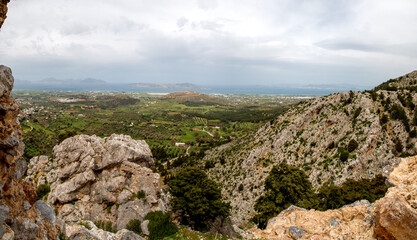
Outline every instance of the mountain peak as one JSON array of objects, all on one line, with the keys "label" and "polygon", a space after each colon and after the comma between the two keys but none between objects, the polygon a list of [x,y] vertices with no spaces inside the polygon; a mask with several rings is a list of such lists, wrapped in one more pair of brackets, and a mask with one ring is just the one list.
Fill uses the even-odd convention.
[{"label": "mountain peak", "polygon": [[375,91],[382,90],[394,91],[399,90],[416,90],[417,88],[417,70],[416,70],[409,73],[394,79],[391,79],[385,82],[374,88]]}]

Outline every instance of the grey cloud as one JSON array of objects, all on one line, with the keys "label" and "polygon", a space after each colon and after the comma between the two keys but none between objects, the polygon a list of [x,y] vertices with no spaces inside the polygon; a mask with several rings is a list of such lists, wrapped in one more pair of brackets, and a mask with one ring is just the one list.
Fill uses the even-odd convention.
[{"label": "grey cloud", "polygon": [[188,19],[187,19],[183,17],[181,19],[180,17],[177,21],[177,26],[180,28],[184,27],[188,22]]},{"label": "grey cloud", "polygon": [[332,50],[353,50],[369,52],[374,52],[381,51],[381,49],[375,44],[365,43],[357,41],[342,40],[338,40],[332,39],[334,40],[326,40],[318,42],[314,45],[327,49]]}]

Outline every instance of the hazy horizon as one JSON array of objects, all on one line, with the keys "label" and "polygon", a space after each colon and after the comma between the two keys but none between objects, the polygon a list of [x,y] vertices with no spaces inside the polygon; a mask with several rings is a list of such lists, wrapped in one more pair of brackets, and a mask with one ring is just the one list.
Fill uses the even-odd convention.
[{"label": "hazy horizon", "polygon": [[47,78],[62,79],[82,79],[89,78],[103,80],[110,84],[147,83],[190,83],[203,86],[215,85],[234,86],[244,85],[283,86],[325,85],[370,87],[415,70],[417,63],[417,32],[412,30],[417,22],[417,15],[413,12],[417,7],[417,2],[412,0],[392,1],[363,0],[343,1],[322,0],[318,1],[286,0],[236,1],[218,1],[212,0],[176,1],[160,0],[151,2],[126,0],[115,1],[105,0],[75,1],[42,0],[36,1],[21,0],[10,2],[8,16],[0,34],[0,63],[11,67],[17,80],[39,81]]}]

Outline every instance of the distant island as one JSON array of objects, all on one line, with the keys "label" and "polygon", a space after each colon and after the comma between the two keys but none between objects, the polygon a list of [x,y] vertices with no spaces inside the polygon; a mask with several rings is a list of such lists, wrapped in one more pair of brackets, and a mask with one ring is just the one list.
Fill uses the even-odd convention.
[{"label": "distant island", "polygon": [[190,83],[186,83],[170,84],[161,84],[143,83],[133,83],[128,85],[131,87],[138,88],[157,88],[176,89],[186,89],[203,90],[207,90],[208,88],[201,87]]}]

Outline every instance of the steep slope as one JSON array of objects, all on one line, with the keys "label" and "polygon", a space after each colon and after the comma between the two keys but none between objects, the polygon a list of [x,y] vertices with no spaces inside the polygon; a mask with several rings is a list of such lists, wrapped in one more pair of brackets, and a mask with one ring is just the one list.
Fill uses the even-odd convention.
[{"label": "steep slope", "polygon": [[365,92],[355,92],[337,93],[327,96],[310,100],[299,104],[275,120],[268,123],[254,133],[208,152],[202,164],[206,161],[213,161],[217,163],[214,168],[208,171],[210,177],[223,186],[223,193],[232,205],[232,219],[239,224],[243,224],[254,215],[253,207],[256,200],[263,192],[263,183],[273,165],[286,161],[289,164],[298,166],[308,173],[309,178],[316,190],[324,184],[333,183],[339,185],[349,178],[357,179],[364,178],[371,178],[380,173],[387,174],[394,163],[398,161],[399,156],[408,156],[416,153],[416,134],[415,130],[417,123],[415,105],[417,101],[416,88],[417,72],[413,72],[402,77],[392,80],[388,84],[401,86],[401,88],[391,87]]}]

